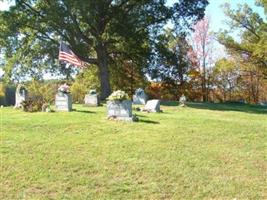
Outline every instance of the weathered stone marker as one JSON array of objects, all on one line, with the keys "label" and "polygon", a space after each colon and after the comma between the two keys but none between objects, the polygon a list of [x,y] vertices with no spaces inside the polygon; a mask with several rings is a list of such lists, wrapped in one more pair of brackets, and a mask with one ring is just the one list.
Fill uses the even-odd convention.
[{"label": "weathered stone marker", "polygon": [[97,93],[96,94],[96,90],[90,90],[88,94],[86,95],[85,96],[84,101],[86,106],[99,106],[100,104],[99,97]]},{"label": "weathered stone marker", "polygon": [[185,107],[186,105],[185,106],[186,101],[186,97],[183,95],[179,98],[179,102],[181,107]]},{"label": "weathered stone marker", "polygon": [[113,118],[113,119],[129,121],[133,121],[132,112],[132,102],[129,100],[124,100],[122,101],[117,100],[113,101],[108,101],[107,104],[107,112],[108,118]]},{"label": "weathered stone marker", "polygon": [[160,100],[159,100],[153,99],[155,100],[151,100],[147,101],[146,105],[145,106],[144,111],[151,112],[160,112]]},{"label": "weathered stone marker", "polygon": [[66,93],[58,92],[56,95],[55,100],[55,104],[57,112],[58,111],[66,111],[70,112],[72,109],[72,99],[71,95]]},{"label": "weathered stone marker", "polygon": [[133,104],[140,104],[145,105],[147,100],[147,96],[142,88],[138,88],[135,92],[135,95],[133,97]]}]

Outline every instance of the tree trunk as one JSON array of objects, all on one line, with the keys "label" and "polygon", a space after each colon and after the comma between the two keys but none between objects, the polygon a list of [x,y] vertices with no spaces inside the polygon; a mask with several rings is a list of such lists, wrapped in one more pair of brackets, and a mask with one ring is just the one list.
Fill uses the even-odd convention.
[{"label": "tree trunk", "polygon": [[202,48],[203,63],[202,64],[203,73],[202,86],[202,96],[204,97],[202,97],[204,102],[208,101],[207,100],[207,96],[206,81],[206,65],[205,50],[205,43],[203,43]]},{"label": "tree trunk", "polygon": [[206,82],[206,71],[205,66],[203,66],[203,70],[202,83],[202,96],[203,102],[206,102],[207,101],[207,97]]},{"label": "tree trunk", "polygon": [[110,95],[111,91],[109,76],[108,63],[108,56],[106,46],[102,43],[100,43],[96,48],[98,62],[99,72],[100,84],[101,90],[100,99],[103,100],[104,100]]}]

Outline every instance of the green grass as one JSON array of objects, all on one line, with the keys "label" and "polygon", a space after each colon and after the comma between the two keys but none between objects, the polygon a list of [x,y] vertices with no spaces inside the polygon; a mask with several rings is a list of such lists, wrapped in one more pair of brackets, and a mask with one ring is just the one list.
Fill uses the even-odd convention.
[{"label": "green grass", "polygon": [[136,112],[140,119],[137,123],[118,122],[106,120],[106,107],[90,108],[75,105],[76,111],[69,113],[27,113],[9,108],[1,108],[1,138],[0,199],[128,199],[256,199],[267,199],[266,190],[266,177],[267,163],[266,159],[267,109],[262,107],[241,105],[221,104],[209,104],[191,103],[187,108],[180,108],[170,103],[161,107],[164,113],[146,113]]}]

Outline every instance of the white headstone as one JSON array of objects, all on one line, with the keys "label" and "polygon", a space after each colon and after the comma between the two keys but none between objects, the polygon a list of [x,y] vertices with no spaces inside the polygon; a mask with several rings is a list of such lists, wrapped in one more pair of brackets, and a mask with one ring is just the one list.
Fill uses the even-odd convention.
[{"label": "white headstone", "polygon": [[60,92],[56,94],[55,102],[56,110],[59,111],[66,111],[70,112],[72,109],[72,98],[70,94],[64,93],[60,93]]},{"label": "white headstone", "polygon": [[84,101],[86,106],[99,106],[100,103],[98,93],[97,95],[96,90],[90,90],[88,94],[86,95],[85,96]]},{"label": "white headstone", "polygon": [[186,98],[183,94],[179,99],[180,106],[184,107],[186,102]]},{"label": "white headstone", "polygon": [[21,103],[26,100],[27,100],[28,94],[27,96],[27,91],[25,87],[19,84],[16,90],[16,95],[15,95],[16,97],[15,108],[20,108],[22,107]]},{"label": "white headstone", "polygon": [[147,96],[144,91],[143,89],[139,88],[135,91],[135,95],[133,97],[133,104],[141,104],[145,105],[147,100]]},{"label": "white headstone", "polygon": [[151,100],[147,101],[147,102],[145,106],[145,110],[151,112],[160,112],[160,100],[159,100],[153,99],[155,100]]}]

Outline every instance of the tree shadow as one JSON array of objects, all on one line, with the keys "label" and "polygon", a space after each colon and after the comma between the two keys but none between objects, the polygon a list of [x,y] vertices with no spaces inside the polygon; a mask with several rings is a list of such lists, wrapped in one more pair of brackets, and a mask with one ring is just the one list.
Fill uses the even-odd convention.
[{"label": "tree shadow", "polygon": [[[144,115],[140,115],[138,112],[137,116],[139,117],[146,118],[148,117]],[[140,110],[139,112],[141,112]]]},{"label": "tree shadow", "polygon": [[71,111],[76,112],[84,113],[91,114],[95,113],[97,112],[85,110],[80,110],[74,109]]},{"label": "tree shadow", "polygon": [[159,122],[145,119],[139,119],[138,123],[139,122],[151,124],[161,124]]},{"label": "tree shadow", "polygon": [[187,106],[192,108],[199,109],[215,110],[220,111],[233,111],[250,113],[255,114],[267,114],[267,107],[265,106],[253,105],[241,103],[211,103],[193,102],[189,102],[191,103],[186,103]]}]

